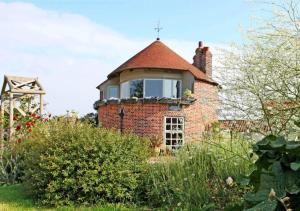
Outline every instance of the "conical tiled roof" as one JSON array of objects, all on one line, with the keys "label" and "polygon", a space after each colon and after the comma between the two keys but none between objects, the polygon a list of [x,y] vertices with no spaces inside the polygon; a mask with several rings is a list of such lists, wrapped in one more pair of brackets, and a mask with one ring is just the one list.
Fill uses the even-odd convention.
[{"label": "conical tiled roof", "polygon": [[159,40],[156,40],[144,49],[128,60],[108,75],[108,78],[112,77],[118,73],[128,69],[150,68],[157,69],[172,69],[177,70],[188,71],[192,73],[196,79],[202,80],[214,83],[213,81],[206,76],[206,74],[188,62],[176,53]]}]

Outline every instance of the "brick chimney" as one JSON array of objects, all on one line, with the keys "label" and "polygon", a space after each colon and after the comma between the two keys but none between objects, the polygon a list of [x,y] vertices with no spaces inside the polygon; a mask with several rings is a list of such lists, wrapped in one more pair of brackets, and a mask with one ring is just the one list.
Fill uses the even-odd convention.
[{"label": "brick chimney", "polygon": [[198,45],[198,47],[195,52],[195,56],[193,58],[193,65],[195,66],[202,71],[210,78],[212,78],[212,54],[207,46],[203,46],[203,42],[201,40]]}]

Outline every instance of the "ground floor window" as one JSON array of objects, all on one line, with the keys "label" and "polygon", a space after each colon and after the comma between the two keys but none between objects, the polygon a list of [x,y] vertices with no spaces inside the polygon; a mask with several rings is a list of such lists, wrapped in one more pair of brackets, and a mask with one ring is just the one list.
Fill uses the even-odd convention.
[{"label": "ground floor window", "polygon": [[165,144],[167,149],[176,149],[180,148],[183,144],[184,138],[184,118],[182,117],[165,117],[164,136]]}]

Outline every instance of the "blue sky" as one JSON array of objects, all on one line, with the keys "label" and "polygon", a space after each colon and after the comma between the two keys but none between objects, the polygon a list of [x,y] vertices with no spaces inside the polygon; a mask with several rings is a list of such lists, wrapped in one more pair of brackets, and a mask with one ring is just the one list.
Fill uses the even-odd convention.
[{"label": "blue sky", "polygon": [[35,77],[39,78],[47,92],[45,99],[47,103],[46,110],[55,115],[64,113],[68,110],[74,110],[82,114],[93,112],[93,104],[99,97],[99,93],[95,87],[106,79],[107,75],[122,63],[155,40],[156,36],[154,29],[159,19],[163,28],[160,36],[162,41],[191,63],[197,43],[201,40],[212,49],[213,57],[213,64],[218,64],[218,48],[223,48],[232,42],[242,42],[240,30],[253,26],[252,17],[263,15],[260,5],[242,0],[219,1],[215,0],[184,1],[174,0],[96,0],[44,0],[0,1],[0,76],[5,74]]},{"label": "blue sky", "polygon": [[[162,39],[175,39],[195,40],[202,39],[210,42],[225,43],[235,41],[241,42],[240,31],[241,27],[247,28],[252,25],[251,17],[257,15],[261,10],[260,5],[246,0],[229,0],[225,1],[219,0],[129,0],[32,0],[25,0],[24,2],[31,3],[43,9],[64,12],[76,13],[87,17],[93,21],[101,24],[119,32],[129,37],[140,39],[153,39],[156,35],[153,29],[159,19],[163,28],[161,35]],[[4,1],[7,2],[16,2],[14,1]]]}]

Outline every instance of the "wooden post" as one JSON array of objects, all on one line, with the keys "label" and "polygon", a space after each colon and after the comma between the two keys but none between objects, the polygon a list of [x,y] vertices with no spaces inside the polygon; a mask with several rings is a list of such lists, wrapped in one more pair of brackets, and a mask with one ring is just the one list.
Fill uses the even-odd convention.
[{"label": "wooden post", "polygon": [[0,140],[3,141],[4,139],[4,98],[5,97],[1,96],[0,113]]},{"label": "wooden post", "polygon": [[3,99],[4,101],[2,94],[0,97],[1,102],[0,107],[0,145],[1,143],[0,150],[0,160],[4,159],[3,158],[4,148],[4,104]]},{"label": "wooden post", "polygon": [[44,95],[40,94],[40,114],[41,118],[43,114],[43,96]]},{"label": "wooden post", "polygon": [[0,150],[0,160],[2,160],[4,151],[4,98],[1,94],[0,98],[1,102],[0,107],[0,145],[1,143]]},{"label": "wooden post", "polygon": [[11,140],[13,133],[13,125],[14,121],[13,123],[14,119],[13,121],[14,109],[14,104],[13,93],[9,93],[9,99],[10,97],[9,102],[9,140]]}]

